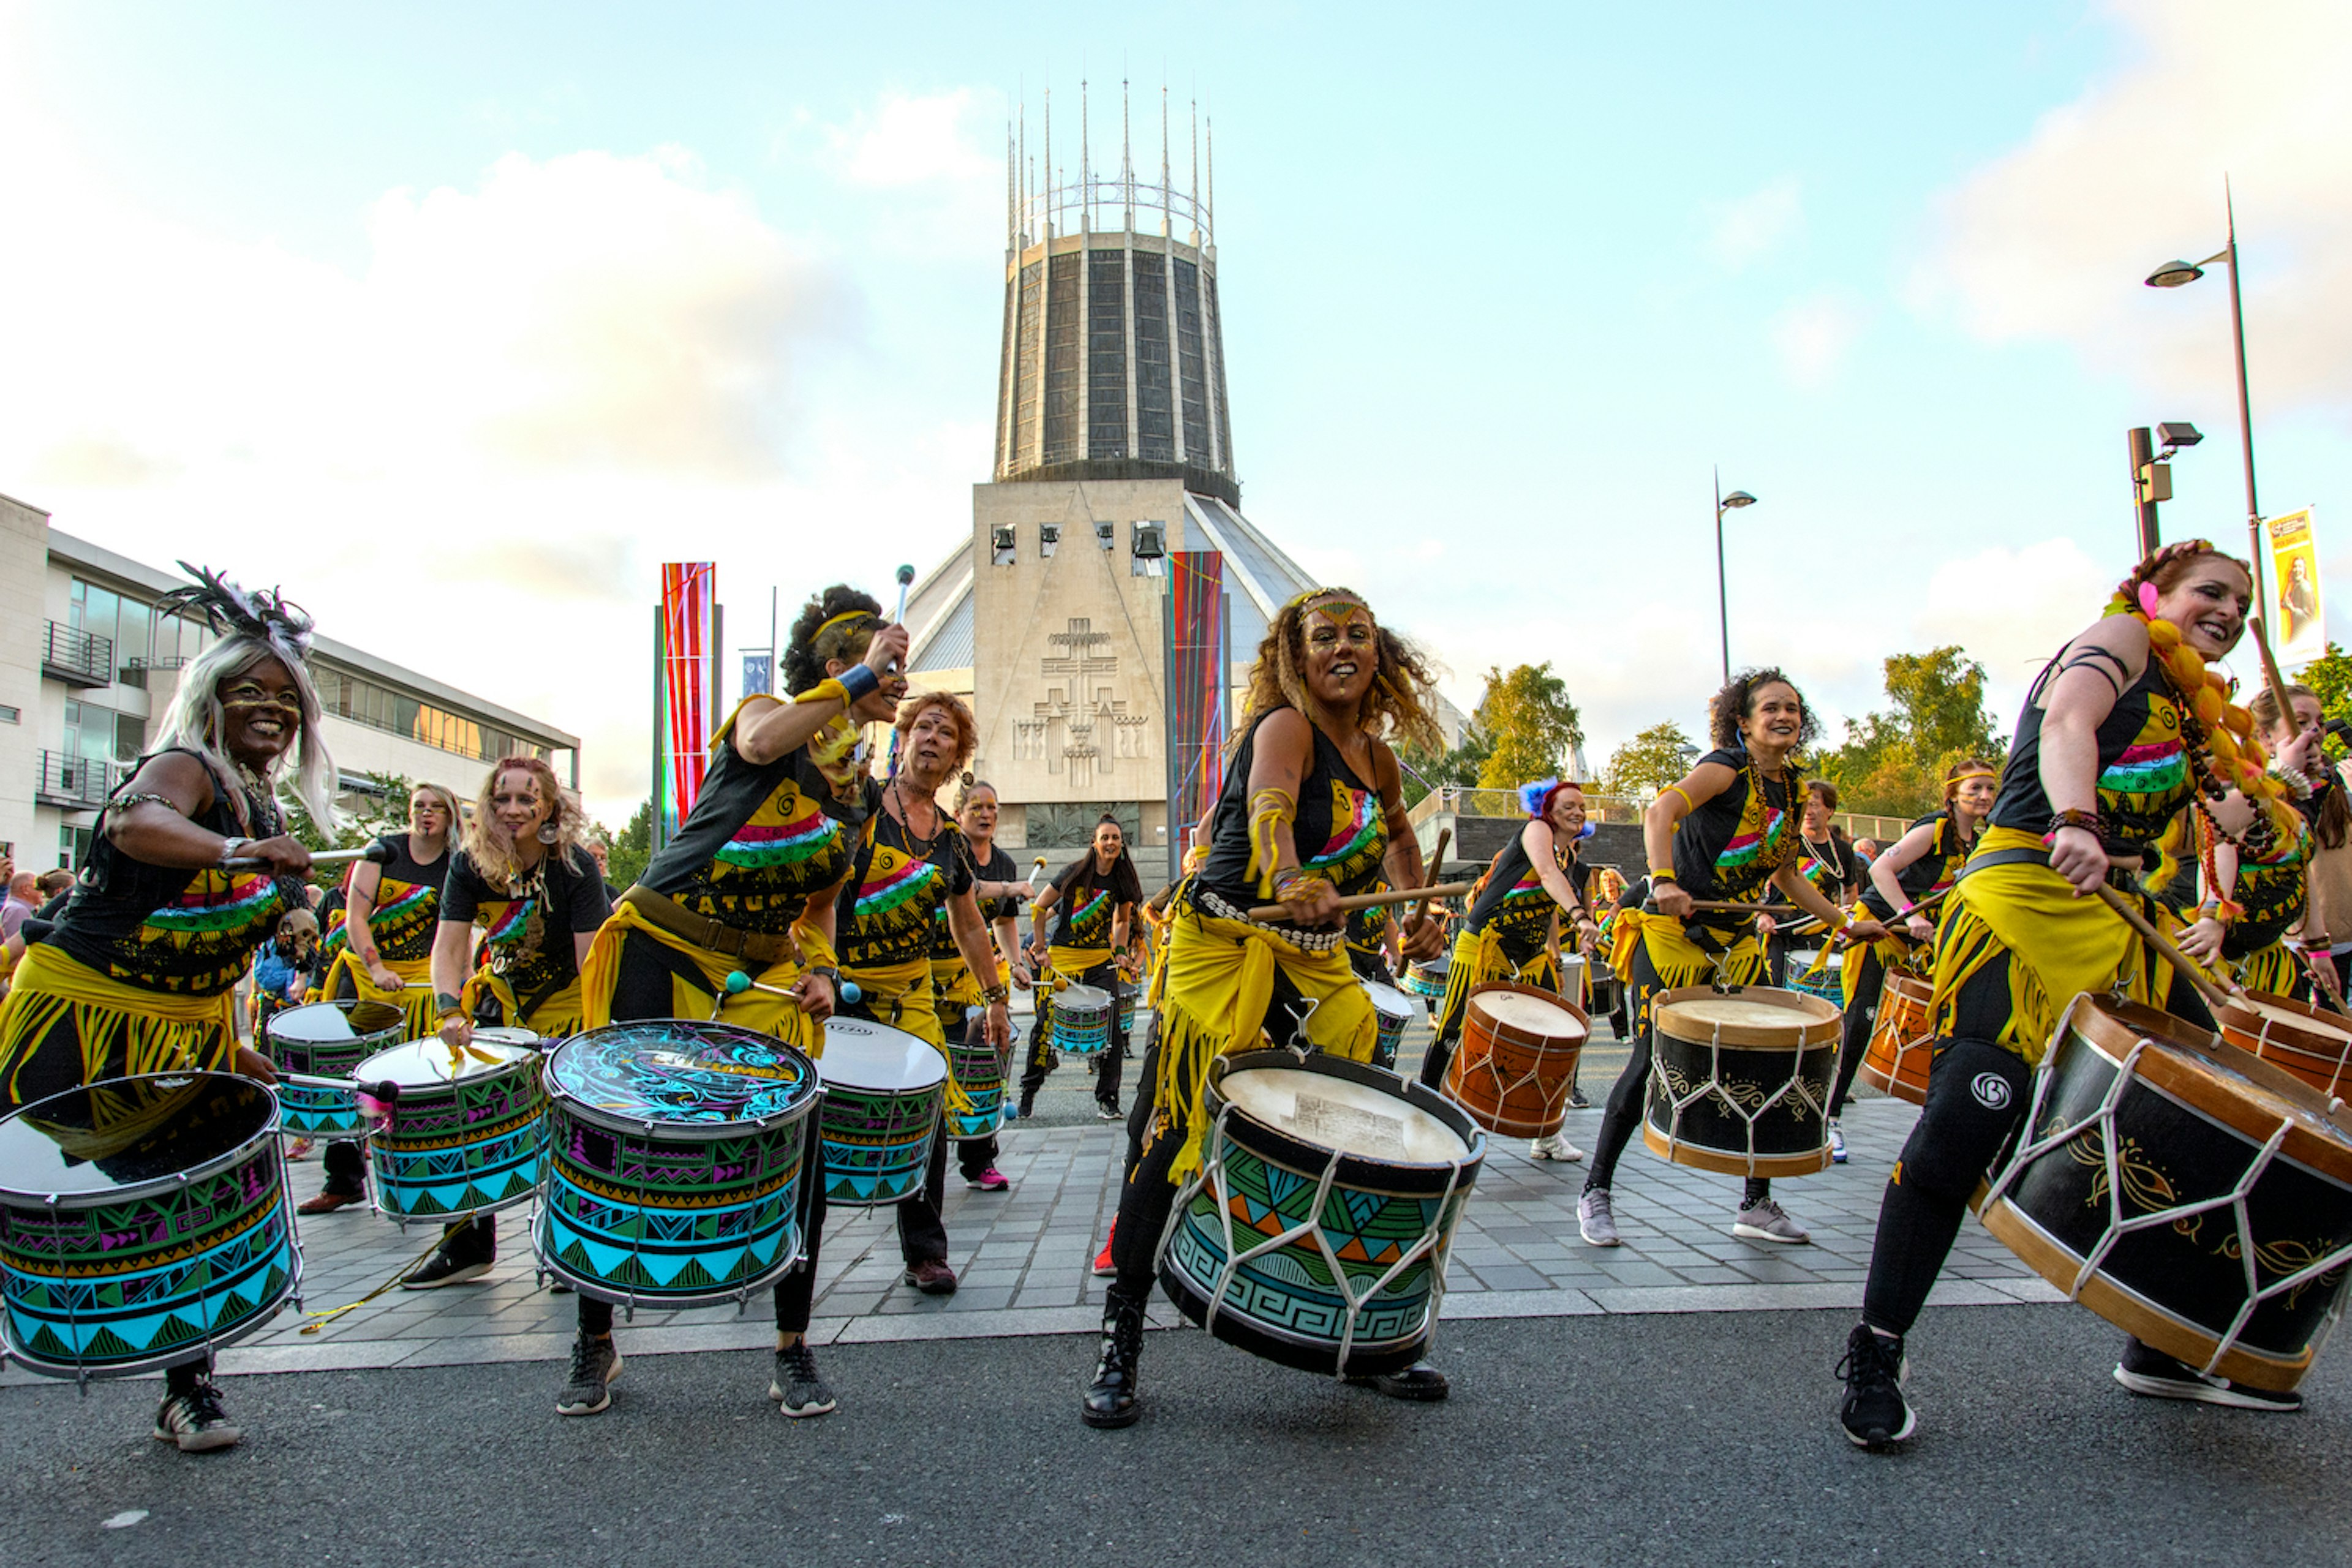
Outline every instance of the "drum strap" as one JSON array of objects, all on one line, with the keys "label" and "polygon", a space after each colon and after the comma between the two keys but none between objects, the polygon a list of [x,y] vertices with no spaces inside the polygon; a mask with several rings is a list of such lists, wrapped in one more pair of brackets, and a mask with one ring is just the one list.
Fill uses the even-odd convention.
[{"label": "drum strap", "polygon": [[[1977,871],[1996,867],[2016,865],[2032,865],[2048,868],[2051,863],[2048,850],[2018,847],[1986,850],[1972,855],[1955,881],[1959,881]],[[2120,891],[2132,892],[2140,890],[2137,875],[2127,867],[2111,867],[2106,880]]]},{"label": "drum strap", "polygon": [[620,901],[630,905],[655,926],[708,952],[751,960],[762,964],[802,961],[797,942],[790,931],[778,933],[757,932],[730,926],[690,910],[675,900],[639,883],[624,893]]}]

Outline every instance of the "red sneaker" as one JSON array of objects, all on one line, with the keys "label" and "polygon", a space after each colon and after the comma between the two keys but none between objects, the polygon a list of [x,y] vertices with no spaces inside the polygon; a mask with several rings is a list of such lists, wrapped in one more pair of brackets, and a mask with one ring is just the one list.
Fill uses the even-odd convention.
[{"label": "red sneaker", "polygon": [[1103,1247],[1094,1261],[1091,1271],[1095,1277],[1114,1277],[1117,1271],[1112,1258],[1113,1238],[1116,1231],[1115,1218],[1110,1232],[1107,1237]]}]

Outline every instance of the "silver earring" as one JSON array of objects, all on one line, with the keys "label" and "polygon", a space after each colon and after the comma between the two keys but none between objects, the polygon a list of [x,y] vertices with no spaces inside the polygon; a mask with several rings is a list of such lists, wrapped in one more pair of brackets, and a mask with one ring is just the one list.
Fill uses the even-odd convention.
[{"label": "silver earring", "polygon": [[536,831],[537,839],[544,846],[553,846],[560,838],[560,831],[551,821],[541,825]]}]

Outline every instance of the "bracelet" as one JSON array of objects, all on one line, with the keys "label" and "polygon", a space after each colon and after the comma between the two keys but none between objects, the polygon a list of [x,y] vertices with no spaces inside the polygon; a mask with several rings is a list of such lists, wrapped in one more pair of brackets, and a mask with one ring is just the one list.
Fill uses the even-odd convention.
[{"label": "bracelet", "polygon": [[868,667],[861,663],[845,669],[837,679],[847,695],[848,702],[854,703],[879,689],[880,678]]},{"label": "bracelet", "polygon": [[462,999],[457,994],[444,993],[436,993],[435,999],[436,1005],[444,1016],[455,1012],[463,1012]]},{"label": "bracelet", "polygon": [[2095,810],[2067,809],[2053,812],[2050,832],[2044,836],[2045,844],[2053,839],[2057,832],[2068,828],[2075,828],[2089,832],[2105,842],[2105,826],[2103,818]]},{"label": "bracelet", "polygon": [[239,850],[252,843],[252,839],[237,837],[224,837],[215,863],[220,868],[226,868],[228,862],[238,854]]},{"label": "bracelet", "polygon": [[840,989],[841,980],[838,969],[828,966],[813,966],[804,971],[805,975],[824,979],[836,992]]},{"label": "bracelet", "polygon": [[1005,1002],[1009,999],[1009,988],[1000,984],[993,984],[981,989],[980,994],[982,1003],[992,1005]]},{"label": "bracelet", "polygon": [[156,804],[163,805],[179,815],[183,815],[176,804],[162,795],[149,792],[142,792],[121,796],[111,803],[118,816],[131,808],[142,804]]},{"label": "bracelet", "polygon": [[1670,868],[1663,869],[1653,868],[1649,874],[1652,882],[1673,882],[1677,880],[1675,872]]},{"label": "bracelet", "polygon": [[436,1020],[436,1026],[443,1024],[453,1018],[464,1018],[466,1015],[462,1007],[450,1006],[442,1009],[438,1014]]}]

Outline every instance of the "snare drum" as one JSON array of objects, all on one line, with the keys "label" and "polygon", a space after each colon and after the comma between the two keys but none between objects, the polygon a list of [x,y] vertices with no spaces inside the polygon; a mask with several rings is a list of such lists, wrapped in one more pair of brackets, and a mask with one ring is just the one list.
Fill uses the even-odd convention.
[{"label": "snare drum", "polygon": [[1654,1039],[1652,1068],[1644,1093],[1644,1143],[1671,1163],[1718,1173],[1754,1177],[1788,1176],[1825,1170],[1831,1162],[1825,1110],[1841,1037],[1842,1012],[1821,997],[1776,988],[1692,986],[1662,991],[1653,999]]},{"label": "snare drum", "polygon": [[1433,1004],[1442,1000],[1445,993],[1450,965],[1449,958],[1442,956],[1432,960],[1408,963],[1403,984],[1405,991]]},{"label": "snare drum", "polygon": [[1906,973],[1887,973],[1865,1057],[1858,1070],[1860,1078],[1880,1091],[1916,1105],[1924,1105],[1933,1051],[1933,1032],[1930,1016],[1931,984]]},{"label": "snare drum", "polygon": [[262,1327],[298,1289],[302,1270],[285,1182],[276,1098],[256,1080],[224,1073],[181,1073],[111,1079],[38,1100],[0,1121],[0,1289],[6,1353],[31,1371],[58,1377],[127,1375],[177,1363],[238,1340]]},{"label": "snare drum", "polygon": [[269,1017],[263,1034],[263,1050],[278,1071],[283,1131],[289,1134],[331,1141],[363,1137],[367,1128],[352,1094],[352,1072],[362,1060],[407,1038],[409,1020],[404,1007],[375,1001],[342,999],[292,1006]]},{"label": "snare drum", "polygon": [[1497,983],[1473,988],[1465,1003],[1461,1039],[1445,1072],[1444,1089],[1483,1128],[1510,1137],[1549,1137],[1562,1127],[1580,1052],[1589,1034],[1589,1021],[1581,1010],[1556,994],[1529,986]]},{"label": "snare drum", "polygon": [[2343,1096],[2352,1080],[2352,1018],[2305,1003],[2271,994],[2249,993],[2245,1001],[2223,1007],[2216,1016],[2224,1040],[2290,1073],[2326,1097]]},{"label": "snare drum", "polygon": [[921,1192],[932,1144],[941,1121],[948,1068],[940,1051],[919,1037],[872,1022],[836,1015],[827,1021],[825,1052],[818,1065],[826,1092],[821,1119],[827,1201],[864,1205],[894,1204]]},{"label": "snare drum", "polygon": [[1843,1006],[1843,969],[1844,954],[1832,951],[1824,962],[1820,949],[1790,952],[1788,956],[1788,988],[1822,998],[1837,1006]]},{"label": "snare drum", "polygon": [[2182,1021],[2141,1006],[2083,994],[2070,1007],[2038,1072],[2020,1147],[1991,1181],[1979,1204],[1983,1225],[2047,1281],[2158,1351],[2235,1382],[2283,1393],[2298,1385],[2340,1311],[2352,1250],[2352,1118],[2295,1078]]},{"label": "snare drum", "polygon": [[1051,993],[1051,1044],[1062,1055],[1090,1056],[1106,1051],[1110,1038],[1109,1023],[1114,1001],[1108,993],[1089,985],[1072,984]]},{"label": "snare drum", "polygon": [[367,1058],[356,1068],[354,1095],[370,1129],[369,1150],[379,1208],[405,1223],[410,1218],[453,1219],[510,1206],[536,1194],[541,1163],[542,1058],[534,1044],[488,1040],[488,1030],[477,1030],[472,1053],[454,1053],[437,1037],[407,1042]]},{"label": "snare drum", "polygon": [[1376,981],[1361,982],[1370,1001],[1377,1021],[1377,1037],[1371,1064],[1381,1068],[1393,1069],[1405,1030],[1418,1010],[1412,999],[1394,986]]},{"label": "snare drum", "polygon": [[1118,1001],[1118,1013],[1120,1033],[1132,1046],[1139,1004],[1139,986],[1121,984]]},{"label": "snare drum", "polygon": [[1428,1350],[1438,1315],[1447,1250],[1485,1155],[1486,1137],[1458,1107],[1418,1083],[1343,1058],[1270,1050],[1220,1057],[1210,1067],[1203,1100],[1209,1119],[1206,1164],[1179,1193],[1158,1268],[1162,1287],[1181,1311],[1220,1339],[1285,1365],[1337,1375],[1377,1375],[1407,1368]]},{"label": "snare drum", "polygon": [[631,1306],[688,1307],[737,1301],[785,1271],[803,1252],[802,1195],[807,1116],[820,1096],[817,1072],[807,1057],[769,1037],[725,1023],[665,1019],[615,1024],[567,1039],[546,1061],[547,1123],[541,1209],[532,1234],[540,1268],[592,1298]]},{"label": "snare drum", "polygon": [[471,1039],[478,1045],[511,1046],[528,1047],[543,1055],[551,1052],[562,1043],[562,1037],[545,1037],[528,1028],[510,1026],[478,1026],[471,1030]]},{"label": "snare drum", "polygon": [[[966,1026],[949,1033],[946,1049],[950,1076],[969,1100],[973,1109],[968,1113],[945,1110],[948,1136],[959,1140],[981,1139],[994,1133],[1003,1123],[1005,1083],[1003,1059],[994,1047],[988,1042],[979,1016],[961,1020]],[[961,1044],[955,1036],[964,1036]]]}]

